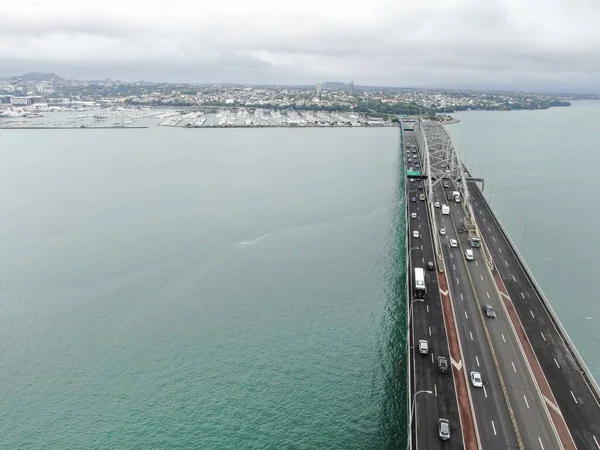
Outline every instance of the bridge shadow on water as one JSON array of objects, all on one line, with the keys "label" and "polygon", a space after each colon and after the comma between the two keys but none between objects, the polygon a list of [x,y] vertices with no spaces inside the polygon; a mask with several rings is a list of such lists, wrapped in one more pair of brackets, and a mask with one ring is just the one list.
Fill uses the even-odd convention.
[{"label": "bridge shadow on water", "polygon": [[394,188],[395,207],[391,216],[390,229],[387,241],[388,252],[384,266],[385,272],[383,279],[385,283],[385,307],[381,320],[379,343],[381,369],[384,379],[382,398],[379,420],[377,445],[373,448],[392,449],[406,449],[407,439],[407,423],[408,419],[407,404],[408,361],[406,347],[407,343],[406,322],[407,318],[406,297],[406,228],[405,181],[403,175],[403,159],[400,152],[398,160],[397,179]]}]

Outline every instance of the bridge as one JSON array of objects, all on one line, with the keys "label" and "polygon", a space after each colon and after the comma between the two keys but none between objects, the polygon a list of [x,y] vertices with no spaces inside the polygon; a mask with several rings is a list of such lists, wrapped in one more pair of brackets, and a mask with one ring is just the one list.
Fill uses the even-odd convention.
[{"label": "bridge", "polygon": [[[458,157],[449,134],[440,123],[424,120],[405,122],[402,118],[400,129],[401,157],[405,159],[406,177],[408,361],[409,365],[408,388],[409,392],[408,449],[479,449],[600,450],[600,390],[528,267],[484,195],[484,179],[471,176]],[[445,436],[444,424],[449,425],[449,438]]]}]

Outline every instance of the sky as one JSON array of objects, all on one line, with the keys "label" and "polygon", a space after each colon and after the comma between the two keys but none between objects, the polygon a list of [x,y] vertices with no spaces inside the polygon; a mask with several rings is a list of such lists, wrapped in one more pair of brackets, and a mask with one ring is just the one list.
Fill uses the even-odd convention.
[{"label": "sky", "polygon": [[526,88],[600,88],[600,0],[308,0],[195,0],[0,0],[0,76],[16,75],[31,71],[56,73],[65,78],[139,80],[177,82],[271,84],[312,84],[325,81],[355,81],[356,85],[423,87],[478,87],[515,86]]}]

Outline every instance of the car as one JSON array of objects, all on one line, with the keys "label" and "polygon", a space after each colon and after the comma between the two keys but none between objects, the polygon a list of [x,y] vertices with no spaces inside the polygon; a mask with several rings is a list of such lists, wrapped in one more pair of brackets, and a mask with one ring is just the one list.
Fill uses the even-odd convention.
[{"label": "car", "polygon": [[435,209],[436,208],[439,208],[440,207],[440,203],[436,201],[434,204]]},{"label": "car", "polygon": [[431,261],[430,260],[427,264],[427,267],[429,271],[433,271],[434,269],[434,263]]},{"label": "car", "polygon": [[474,259],[473,250],[471,249],[466,249],[465,252],[465,257],[468,261],[472,261]]},{"label": "car", "polygon": [[472,385],[475,387],[482,387],[483,385],[482,379],[480,373],[474,371],[470,373],[470,377]]},{"label": "car", "polygon": [[447,373],[448,371],[448,359],[442,356],[437,357],[437,367],[439,372],[442,373]]},{"label": "car", "polygon": [[496,313],[491,305],[486,304],[483,308],[483,311],[488,318],[497,318]]},{"label": "car", "polygon": [[411,212],[411,217],[412,219],[416,219],[417,217],[417,213],[413,212],[412,214]]},{"label": "car", "polygon": [[[414,182],[415,181],[414,178],[409,178],[410,182]],[[409,170],[412,170],[412,168],[409,168]]]},{"label": "car", "polygon": [[445,188],[449,188],[449,187],[448,183],[444,183],[443,186]]},{"label": "car", "polygon": [[421,185],[420,185],[416,188],[419,190],[423,190],[423,186]]},{"label": "car", "polygon": [[438,421],[438,434],[440,439],[444,441],[446,441],[450,439],[450,424],[448,420],[446,419],[440,418]]},{"label": "car", "polygon": [[458,244],[456,240],[454,239],[450,239],[450,246],[455,248],[458,247]]},{"label": "car", "polygon": [[419,238],[419,231],[415,231],[417,230],[413,231],[413,237],[415,238]]},{"label": "car", "polygon": [[446,231],[445,228],[440,228],[439,232],[441,233],[439,234],[443,236],[446,235]]},{"label": "car", "polygon": [[428,346],[428,342],[425,340],[419,340],[418,344],[419,352],[422,354],[428,354],[429,349]]},{"label": "car", "polygon": [[416,198],[414,197],[412,197],[411,200],[411,202],[416,202]]}]

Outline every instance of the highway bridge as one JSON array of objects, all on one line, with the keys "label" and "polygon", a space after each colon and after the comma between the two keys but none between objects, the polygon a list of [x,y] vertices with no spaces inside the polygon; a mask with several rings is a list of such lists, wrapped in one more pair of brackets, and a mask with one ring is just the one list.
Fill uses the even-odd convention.
[{"label": "highway bridge", "polygon": [[[401,120],[400,133],[401,157],[405,159],[407,243],[407,295],[409,383],[409,449],[475,449],[600,450],[600,390],[540,288],[484,195],[484,179],[472,177],[457,155],[450,137],[441,123],[423,120],[407,123]],[[440,419],[449,426],[449,438],[440,426]],[[479,373],[481,384],[472,379],[472,371]]]}]

